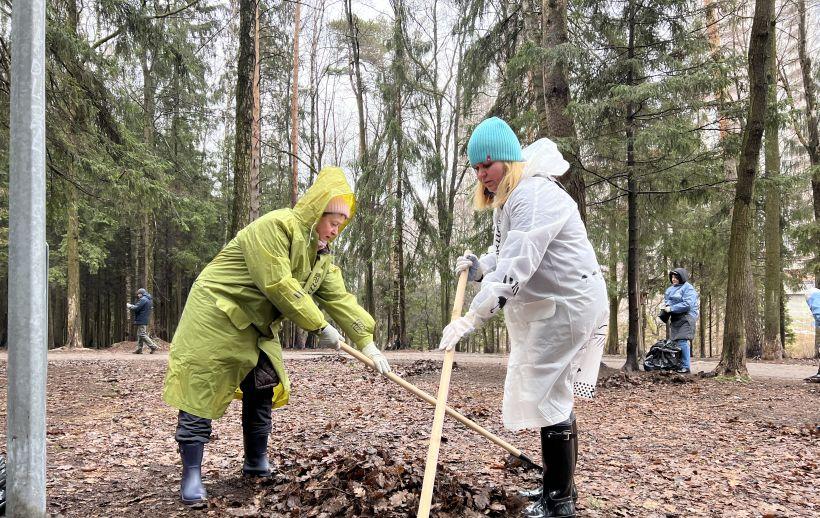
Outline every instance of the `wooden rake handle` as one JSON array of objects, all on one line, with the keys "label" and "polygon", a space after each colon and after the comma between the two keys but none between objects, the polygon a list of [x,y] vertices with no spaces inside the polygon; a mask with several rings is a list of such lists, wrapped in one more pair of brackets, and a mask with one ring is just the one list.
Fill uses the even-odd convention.
[{"label": "wooden rake handle", "polygon": [[[441,374],[436,401],[433,423],[426,462],[420,502],[416,518],[428,518],[430,510],[433,490],[437,467],[437,462],[442,434],[444,419],[455,352],[455,348],[445,351]],[[464,269],[459,276],[451,318],[451,322],[461,317],[463,303],[468,275],[468,270]],[[466,250],[465,255],[469,254],[470,250]]]},{"label": "wooden rake handle", "polygon": [[[529,467],[537,469],[542,469],[518,449],[500,437],[487,430],[449,406],[446,406],[446,414],[457,420],[465,426],[470,429],[481,435],[519,459]],[[383,375],[420,399],[434,406],[436,405],[437,401],[433,396],[419,388],[392,372]],[[365,355],[356,349],[345,343],[340,343],[340,349],[371,368],[375,369],[374,363]]]}]

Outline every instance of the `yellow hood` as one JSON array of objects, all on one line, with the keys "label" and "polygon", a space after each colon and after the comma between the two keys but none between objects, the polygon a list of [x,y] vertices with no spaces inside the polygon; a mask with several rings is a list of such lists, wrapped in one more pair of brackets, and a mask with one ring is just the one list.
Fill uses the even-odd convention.
[{"label": "yellow hood", "polygon": [[335,167],[325,167],[320,172],[314,183],[298,201],[293,210],[300,222],[310,229],[318,222],[331,199],[337,196],[344,197],[350,208],[350,218],[345,221],[340,228],[340,233],[355,214],[356,206],[355,196],[341,168]]}]

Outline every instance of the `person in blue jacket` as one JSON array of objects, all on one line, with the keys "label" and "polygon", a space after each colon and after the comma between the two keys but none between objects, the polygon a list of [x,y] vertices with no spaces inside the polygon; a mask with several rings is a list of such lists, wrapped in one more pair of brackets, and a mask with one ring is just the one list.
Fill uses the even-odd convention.
[{"label": "person in blue jacket", "polygon": [[152,355],[158,348],[148,335],[147,330],[152,309],[152,298],[145,288],[139,288],[137,292],[138,302],[135,304],[126,303],[127,308],[133,312],[133,324],[137,326],[138,343],[134,354],[142,354],[144,344],[148,346]]},{"label": "person in blue jacket", "polygon": [[806,301],[813,316],[815,323],[815,327],[820,327],[820,289],[811,287],[806,290],[805,298],[806,296]]},{"label": "person in blue jacket", "polygon": [[[820,328],[820,289],[813,287],[808,287],[805,294],[807,304],[813,316],[815,324],[815,327]],[[819,364],[817,374],[805,379],[807,381],[816,383],[820,383],[820,366]]]},{"label": "person in blue jacket", "polygon": [[691,369],[690,355],[691,351],[691,342],[694,336],[696,322],[699,315],[699,296],[696,290],[689,282],[689,274],[685,268],[677,268],[669,272],[669,278],[671,285],[666,291],[660,317],[663,321],[668,323],[670,328],[670,339],[675,341],[681,349],[682,357],[680,373],[689,373]]}]

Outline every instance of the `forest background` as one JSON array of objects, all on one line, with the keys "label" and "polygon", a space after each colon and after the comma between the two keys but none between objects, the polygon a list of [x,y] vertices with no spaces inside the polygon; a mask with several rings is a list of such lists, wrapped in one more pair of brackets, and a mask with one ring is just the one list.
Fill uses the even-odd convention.
[{"label": "forest background", "polygon": [[[453,302],[453,259],[465,249],[485,250],[492,234],[489,213],[473,213],[469,203],[475,179],[464,152],[471,129],[486,116],[497,115],[510,122],[525,144],[546,136],[558,142],[572,169],[560,180],[578,203],[609,286],[611,321],[607,353],[627,355],[626,368],[636,369],[643,350],[664,333],[656,317],[670,267],[687,267],[701,296],[701,313],[693,351],[700,356],[722,355],[721,369],[740,373],[745,357],[816,356],[820,341],[800,295],[807,285],[820,285],[820,150],[817,101],[820,4],[815,0],[700,1],[680,0],[533,1],[461,0],[421,1],[57,0],[47,3],[47,181],[49,268],[49,347],[106,347],[134,335],[125,306],[140,286],[154,294],[153,334],[171,340],[193,279],[239,229],[262,213],[293,204],[324,165],[342,165],[357,192],[359,211],[335,247],[349,288],[378,321],[377,341],[383,348],[430,348],[436,344]],[[8,197],[11,0],[0,1],[0,323],[8,318]],[[473,352],[505,352],[508,344],[502,321],[496,319],[460,347]],[[281,337],[287,347],[312,347],[312,339],[290,326]]]}]

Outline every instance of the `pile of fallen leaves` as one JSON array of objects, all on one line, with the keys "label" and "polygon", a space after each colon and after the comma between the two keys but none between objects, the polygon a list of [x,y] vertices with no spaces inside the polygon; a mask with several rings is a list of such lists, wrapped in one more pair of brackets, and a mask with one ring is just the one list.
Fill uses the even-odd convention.
[{"label": "pile of fallen leaves", "polygon": [[[288,447],[276,457],[276,476],[259,491],[251,504],[240,508],[224,509],[227,514],[238,516],[253,516],[260,512],[306,517],[403,517],[414,514],[418,506],[424,474],[424,459],[401,456],[379,447],[347,451],[333,447],[325,447],[306,452],[295,447]],[[517,513],[526,502],[512,490],[496,485],[478,488],[472,485],[465,476],[456,474],[445,467],[438,466],[432,510],[440,517],[508,516]],[[221,507],[220,503],[212,502],[211,507]]]},{"label": "pile of fallen leaves", "polygon": [[624,371],[609,369],[615,372],[599,375],[597,383],[597,387],[612,388],[616,388],[645,385],[650,384],[683,384],[694,383],[697,378],[691,375],[685,375],[667,371],[636,372],[628,373]]},{"label": "pile of fallen leaves", "polygon": [[[395,368],[398,376],[405,377],[409,377],[440,372],[442,367],[442,361],[440,361],[429,359],[419,359],[409,365]],[[454,371],[460,368],[457,362],[453,362],[452,368]]]}]

